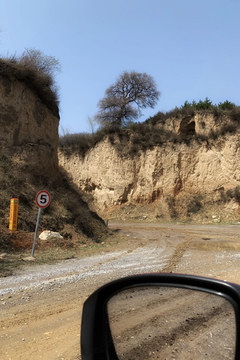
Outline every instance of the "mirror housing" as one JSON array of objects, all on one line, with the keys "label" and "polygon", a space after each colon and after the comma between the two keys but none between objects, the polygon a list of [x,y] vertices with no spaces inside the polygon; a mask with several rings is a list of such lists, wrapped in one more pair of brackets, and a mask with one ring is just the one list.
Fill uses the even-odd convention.
[{"label": "mirror housing", "polygon": [[[113,341],[110,329],[107,306],[108,300],[116,294],[121,291],[131,288],[143,286],[155,286],[174,287],[205,292],[223,297],[231,303],[235,311],[236,329],[236,339],[238,339],[240,334],[240,285],[229,283],[224,281],[196,276],[175,274],[145,274],[132,276],[113,281],[101,287],[92,294],[85,302],[83,307],[81,333],[81,351],[83,360],[118,360]],[[240,359],[240,350],[239,345],[236,340],[235,359]]]}]

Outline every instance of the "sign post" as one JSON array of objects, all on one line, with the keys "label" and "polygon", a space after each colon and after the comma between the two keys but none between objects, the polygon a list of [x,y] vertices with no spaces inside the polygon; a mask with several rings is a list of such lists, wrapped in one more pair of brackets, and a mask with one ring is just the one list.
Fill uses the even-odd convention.
[{"label": "sign post", "polygon": [[13,231],[16,231],[17,229],[17,224],[18,212],[18,208],[19,200],[16,198],[12,198],[10,204],[10,214],[9,229]]},{"label": "sign post", "polygon": [[38,213],[37,221],[35,231],[34,239],[31,256],[33,257],[34,255],[36,241],[38,228],[40,217],[41,209],[49,206],[51,200],[50,195],[46,190],[43,190],[39,192],[36,197],[36,202],[39,208]]}]

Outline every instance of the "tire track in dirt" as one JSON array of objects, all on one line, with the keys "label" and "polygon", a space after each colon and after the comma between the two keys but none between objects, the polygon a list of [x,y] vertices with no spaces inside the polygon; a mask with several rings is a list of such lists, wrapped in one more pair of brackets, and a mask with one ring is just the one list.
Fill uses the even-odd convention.
[{"label": "tire track in dirt", "polygon": [[[102,266],[112,262],[129,254],[133,252],[137,247],[133,249],[127,250],[114,253],[110,253],[104,260],[100,260],[97,258],[95,262],[90,265],[85,265],[80,268],[77,268],[69,264],[70,270],[60,270],[59,272],[55,271],[53,267],[49,267],[49,271],[43,271],[42,275],[41,277],[35,274],[30,273],[30,277],[27,273],[18,274],[13,277],[9,277],[4,279],[4,283],[2,282],[0,289],[0,294],[3,296],[9,293],[18,293],[22,291],[30,291],[35,290],[41,288],[49,288],[54,282],[56,286],[57,285],[63,285],[69,283],[75,283],[75,282],[83,279],[91,273],[98,269]],[[14,283],[10,282],[14,277]],[[15,281],[17,277],[20,281]]]},{"label": "tire track in dirt", "polygon": [[[190,359],[201,359],[206,358],[201,354],[211,351],[214,359],[226,359],[232,357],[232,353],[227,356],[217,356],[221,353],[226,351],[226,342],[229,350],[233,350],[234,346],[235,333],[234,320],[234,311],[230,304],[222,298],[204,293],[200,293],[185,289],[163,288],[150,288],[145,287],[132,291],[129,289],[118,294],[110,302],[110,323],[112,332],[120,359],[128,360],[153,359],[168,359],[172,356],[181,359]],[[228,334],[227,338],[222,336],[223,333]]]},{"label": "tire track in dirt", "polygon": [[[79,341],[82,304],[87,297],[100,286],[116,278],[139,272],[179,272],[197,274],[204,276],[211,274],[216,277],[226,269],[227,273],[223,277],[229,281],[239,277],[239,266],[240,253],[236,250],[229,255],[224,249],[224,253],[214,252],[214,248],[207,248],[203,255],[203,251],[196,248],[196,242],[201,242],[205,244],[203,237],[214,238],[215,242],[229,239],[229,235],[238,245],[239,241],[239,227],[223,226],[219,229],[215,226],[181,226],[169,224],[147,224],[131,226],[131,224],[119,224],[119,231],[127,238],[120,244],[116,244],[114,248],[109,248],[97,255],[70,260],[51,266],[43,266],[44,274],[39,279],[39,286],[27,287],[28,283],[35,282],[36,273],[29,269],[31,279],[18,283],[19,275],[28,276],[27,271],[20,271],[13,277],[9,277],[9,286],[6,278],[0,280],[4,283],[1,288],[17,286],[23,288],[13,293],[2,295],[0,300],[4,298],[1,307],[0,342],[1,340],[0,359],[24,360],[28,359],[41,360],[55,360],[61,358],[67,360],[80,359],[80,350]],[[213,241],[207,241],[209,247]],[[212,266],[206,269],[206,263]],[[30,295],[30,302],[25,300]],[[117,224],[111,225],[115,229]],[[132,261],[132,266],[128,267]]]},{"label": "tire track in dirt", "polygon": [[161,270],[157,271],[160,273],[170,273],[174,272],[178,264],[180,263],[184,253],[188,249],[190,244],[192,240],[192,237],[188,236],[187,236],[184,241],[177,245],[176,246],[175,250],[172,256],[169,260],[165,267]]}]

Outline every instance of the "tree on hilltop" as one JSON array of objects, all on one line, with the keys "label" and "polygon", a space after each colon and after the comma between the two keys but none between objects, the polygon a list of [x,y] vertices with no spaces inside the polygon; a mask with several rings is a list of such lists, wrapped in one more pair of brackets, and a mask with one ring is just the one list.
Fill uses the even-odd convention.
[{"label": "tree on hilltop", "polygon": [[99,101],[98,106],[100,110],[95,116],[96,121],[99,123],[101,127],[107,127],[111,125],[119,127],[126,125],[126,124],[135,120],[141,115],[141,109],[148,107],[154,108],[160,96],[160,92],[158,91],[153,77],[145,73],[140,73],[133,71],[130,72],[124,71],[119,77],[116,82],[105,91],[105,97]]}]

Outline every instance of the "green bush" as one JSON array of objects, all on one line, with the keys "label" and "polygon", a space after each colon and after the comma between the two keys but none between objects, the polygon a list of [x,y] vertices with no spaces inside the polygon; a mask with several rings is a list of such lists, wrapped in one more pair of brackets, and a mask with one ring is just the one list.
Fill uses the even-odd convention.
[{"label": "green bush", "polygon": [[187,100],[186,102],[185,100],[184,105],[181,106],[181,109],[189,109],[193,107],[192,103],[189,103]]},{"label": "green bush", "polygon": [[180,108],[180,110],[191,110],[189,109],[198,110],[214,110],[216,113],[217,111],[218,110],[231,110],[235,108],[236,106],[235,104],[227,100],[222,103],[220,102],[217,106],[212,104],[212,102],[207,96],[204,101],[200,100],[197,102],[193,100],[192,103],[185,101],[183,105]]},{"label": "green bush", "polygon": [[199,101],[196,105],[196,109],[199,110],[210,110],[213,106],[211,101],[206,97],[205,101],[199,100]]},{"label": "green bush", "polygon": [[221,103],[221,101],[218,105],[218,108],[224,110],[231,110],[235,107],[237,106],[233,103],[227,100],[225,102]]},{"label": "green bush", "polygon": [[208,110],[212,109],[213,105],[209,98],[207,96],[204,101],[200,100],[199,101],[198,103],[193,100],[192,103],[191,103],[187,101],[184,102],[184,106],[183,104],[180,108],[182,110]]}]

